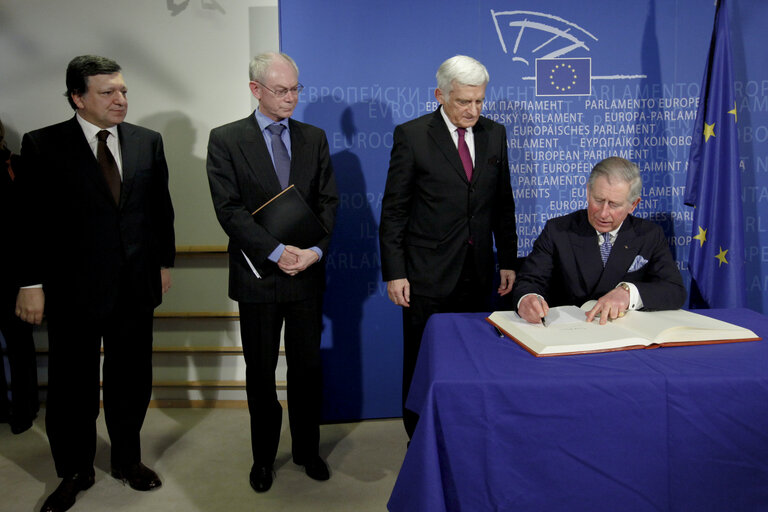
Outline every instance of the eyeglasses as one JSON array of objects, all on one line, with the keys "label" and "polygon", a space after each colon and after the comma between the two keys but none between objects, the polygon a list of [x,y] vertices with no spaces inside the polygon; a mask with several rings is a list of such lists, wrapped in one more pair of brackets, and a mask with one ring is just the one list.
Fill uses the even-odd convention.
[{"label": "eyeglasses", "polygon": [[277,98],[281,98],[285,97],[289,93],[293,93],[297,94],[301,93],[304,88],[303,84],[298,83],[295,87],[288,89],[280,89],[274,90],[268,87],[261,82],[255,81],[262,85],[266,89],[276,96]]}]

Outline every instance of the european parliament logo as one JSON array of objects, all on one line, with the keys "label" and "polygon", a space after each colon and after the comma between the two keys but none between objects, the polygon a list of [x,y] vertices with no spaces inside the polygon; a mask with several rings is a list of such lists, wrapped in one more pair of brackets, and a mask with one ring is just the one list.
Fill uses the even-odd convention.
[{"label": "european parliament logo", "polygon": [[552,59],[542,58],[536,60],[535,70],[536,96],[588,96],[591,92],[591,58],[556,58]]}]

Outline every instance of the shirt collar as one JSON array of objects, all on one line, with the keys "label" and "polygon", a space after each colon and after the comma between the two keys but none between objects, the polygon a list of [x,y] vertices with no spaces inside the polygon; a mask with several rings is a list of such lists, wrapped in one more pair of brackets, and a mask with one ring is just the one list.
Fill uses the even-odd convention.
[{"label": "shirt collar", "polygon": [[[81,117],[79,113],[76,113],[76,118],[87,140],[91,141],[96,139],[98,133],[103,129],[93,124]],[[118,132],[117,125],[105,129],[118,140]]]},{"label": "shirt collar", "polygon": [[[453,134],[458,129],[449,119],[442,106],[440,108],[440,112],[445,123],[448,128],[450,133]],[[472,128],[474,127],[466,128],[467,133],[473,133]]]},{"label": "shirt collar", "polygon": [[[610,239],[612,242],[616,240],[617,235],[620,230],[623,223],[622,223],[615,229],[607,233],[611,234],[610,235]],[[600,240],[601,245],[602,244],[603,238],[602,233],[596,230],[595,230]]]},{"label": "shirt collar", "polygon": [[287,131],[289,128],[288,118],[283,119],[277,122],[266,116],[257,109],[255,111],[255,117],[258,124],[262,132],[266,130],[269,125],[276,123],[281,124],[285,126]]}]

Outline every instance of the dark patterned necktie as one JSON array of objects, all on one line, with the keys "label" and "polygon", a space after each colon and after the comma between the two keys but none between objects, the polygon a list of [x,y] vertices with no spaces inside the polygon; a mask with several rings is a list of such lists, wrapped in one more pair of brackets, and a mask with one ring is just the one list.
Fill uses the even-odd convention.
[{"label": "dark patterned necktie", "polygon": [[288,186],[290,171],[290,157],[281,136],[285,126],[275,122],[267,127],[271,134],[271,142],[273,153],[274,164],[276,173],[281,186],[284,190]]},{"label": "dark patterned necktie", "polygon": [[115,160],[107,145],[107,139],[110,134],[108,130],[100,130],[97,135],[98,140],[97,149],[97,159],[107,184],[111,192],[116,204],[119,204],[121,183],[119,171]]},{"label": "dark patterned necktie", "polygon": [[465,136],[466,128],[457,128],[458,136],[458,150],[468,181],[471,181],[473,172],[473,165],[468,146],[465,140]]},{"label": "dark patterned necktie", "polygon": [[610,239],[610,233],[602,233],[603,241],[600,247],[600,252],[602,261],[604,266],[605,266],[611,251],[612,245]]}]

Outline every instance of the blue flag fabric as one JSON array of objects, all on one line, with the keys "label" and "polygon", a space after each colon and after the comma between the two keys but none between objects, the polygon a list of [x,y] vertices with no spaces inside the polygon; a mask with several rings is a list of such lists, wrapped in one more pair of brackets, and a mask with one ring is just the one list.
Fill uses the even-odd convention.
[{"label": "blue flag fabric", "polygon": [[536,59],[536,96],[568,96],[591,95],[591,58],[557,58],[555,59]]},{"label": "blue flag fabric", "polygon": [[712,308],[743,307],[746,301],[743,209],[737,127],[738,116],[736,107],[730,44],[728,14],[725,0],[720,0],[716,11],[714,28],[704,76],[688,164],[685,203],[694,207],[692,240],[689,251],[689,268],[692,278],[690,308]]}]

